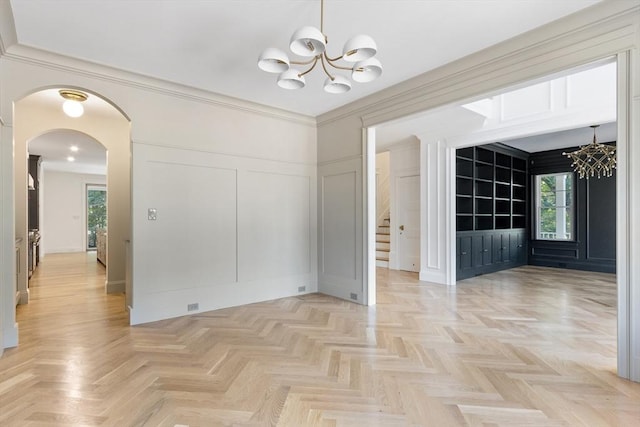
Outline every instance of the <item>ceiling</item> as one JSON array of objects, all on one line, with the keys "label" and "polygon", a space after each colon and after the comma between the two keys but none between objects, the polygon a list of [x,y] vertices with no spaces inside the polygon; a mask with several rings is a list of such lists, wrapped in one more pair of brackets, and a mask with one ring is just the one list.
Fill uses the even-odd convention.
[{"label": "ceiling", "polygon": [[[28,147],[29,154],[38,155],[42,156],[43,163],[42,164],[44,170],[49,171],[69,172],[74,173],[106,175],[106,171],[107,153],[105,147],[94,139],[80,132],[68,130],[56,130],[42,135],[31,140]],[[72,146],[79,147],[76,152],[70,151]],[[66,159],[70,156],[74,157],[74,161],[71,162]]]},{"label": "ceiling", "polygon": [[489,0],[485,1],[419,0],[326,0],[325,5],[324,29],[329,41],[328,52],[330,56],[339,56],[345,41],[354,35],[362,33],[372,36],[378,44],[378,57],[385,69],[380,79],[368,84],[355,83],[349,94],[330,95],[322,90],[323,74],[319,68],[307,76],[307,87],[296,91],[281,89],[276,84],[276,76],[260,71],[256,65],[258,54],[268,46],[286,50],[292,32],[303,25],[319,26],[320,4],[319,0],[129,0],[11,0],[18,43],[221,94],[312,116],[316,116],[440,66],[597,3],[599,0]]},{"label": "ceiling", "polygon": [[[565,148],[581,146],[592,142],[593,136],[593,130],[587,126],[580,128],[567,130],[515,139],[507,141],[503,141],[504,144],[530,153]],[[603,143],[617,141],[617,122],[611,122],[599,125],[596,131],[597,141]]]}]

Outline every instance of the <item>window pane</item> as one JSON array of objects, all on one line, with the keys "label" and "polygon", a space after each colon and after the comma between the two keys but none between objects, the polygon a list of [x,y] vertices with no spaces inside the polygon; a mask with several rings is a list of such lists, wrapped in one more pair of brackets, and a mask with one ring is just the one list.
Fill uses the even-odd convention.
[{"label": "window pane", "polygon": [[566,173],[538,175],[536,178],[536,235],[537,239],[550,240],[569,240],[573,239],[573,219],[574,213],[573,202],[574,198],[573,189],[573,173],[570,172]]}]

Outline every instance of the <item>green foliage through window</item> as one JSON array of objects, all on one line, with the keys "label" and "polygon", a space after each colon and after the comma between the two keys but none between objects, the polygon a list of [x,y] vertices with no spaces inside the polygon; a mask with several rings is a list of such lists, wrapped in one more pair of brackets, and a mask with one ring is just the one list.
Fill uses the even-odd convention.
[{"label": "green foliage through window", "polygon": [[574,202],[573,173],[569,173],[549,174],[536,176],[536,210],[537,214],[536,223],[536,235],[538,239],[551,240],[572,240],[573,230]]},{"label": "green foliage through window", "polygon": [[89,188],[87,191],[87,229],[88,234],[87,243],[87,248],[90,249],[96,248],[96,230],[98,229],[107,227],[107,194],[106,189],[101,189]]}]

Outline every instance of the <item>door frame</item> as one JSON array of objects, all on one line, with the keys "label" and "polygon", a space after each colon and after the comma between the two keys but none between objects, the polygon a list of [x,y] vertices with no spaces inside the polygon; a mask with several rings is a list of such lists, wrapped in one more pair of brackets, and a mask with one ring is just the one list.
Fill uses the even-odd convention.
[{"label": "door frame", "polygon": [[[614,54],[617,66],[617,107],[618,111],[617,124],[618,131],[617,152],[617,187],[616,192],[617,208],[616,277],[618,297],[617,315],[618,319],[617,354],[617,374],[621,377],[640,382],[640,297],[640,283],[631,283],[631,277],[640,278],[640,264],[632,265],[630,255],[632,244],[632,238],[640,239],[640,230],[631,230],[631,208],[640,209],[640,202],[637,196],[633,197],[630,190],[635,173],[630,168],[629,156],[634,154],[634,160],[640,161],[640,155],[630,152],[631,138],[640,145],[640,126],[633,125],[632,114],[640,109],[640,101],[634,100],[632,96],[633,85],[638,79],[633,77],[639,66],[640,54],[635,50],[623,50]],[[375,280],[375,179],[375,149],[376,145],[375,128],[386,121],[379,117],[375,120],[369,120],[363,116],[362,150],[363,174],[363,244],[364,250],[363,275],[365,296],[364,300],[370,305],[375,304],[376,285]],[[446,192],[446,234],[450,242],[455,236],[455,193],[453,185],[455,181],[455,147],[444,146],[443,153],[446,170],[446,181],[444,185]],[[455,244],[448,243],[448,249],[445,254],[448,271],[446,284],[453,287],[456,283],[455,262]],[[601,55],[583,63],[590,63],[602,60],[613,55]],[[421,148],[421,174],[424,174],[426,162]],[[427,231],[421,227],[421,247]],[[542,78],[556,73],[547,71],[537,77]],[[421,186],[421,198],[425,197],[425,189]],[[521,83],[534,80],[526,77]],[[425,112],[439,108],[434,107],[424,110]],[[568,65],[564,70],[576,67]],[[456,101],[464,101],[464,97]]]}]

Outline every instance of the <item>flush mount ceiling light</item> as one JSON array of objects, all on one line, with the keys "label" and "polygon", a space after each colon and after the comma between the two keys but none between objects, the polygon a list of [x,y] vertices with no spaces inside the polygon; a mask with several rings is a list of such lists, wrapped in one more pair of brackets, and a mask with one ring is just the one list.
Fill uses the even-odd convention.
[{"label": "flush mount ceiling light", "polygon": [[73,118],[80,117],[84,113],[84,109],[81,102],[87,101],[88,95],[80,91],[68,89],[59,90],[60,96],[65,99],[63,106],[63,110],[68,116]]},{"label": "flush mount ceiling light", "polygon": [[596,128],[600,125],[593,125],[594,134],[592,143],[581,147],[572,153],[562,153],[572,160],[572,166],[581,179],[596,176],[600,178],[601,176],[608,177],[612,176],[613,171],[616,167],[616,147],[598,143],[596,137]]},{"label": "flush mount ceiling light", "polygon": [[[310,26],[303,27],[294,32],[291,38],[289,47],[292,53],[306,59],[299,61],[291,61],[284,51],[274,48],[266,48],[258,58],[258,67],[264,71],[279,74],[277,84],[281,87],[287,89],[300,89],[306,85],[304,76],[313,70],[319,61],[327,78],[324,84],[325,91],[332,93],[345,93],[351,89],[351,81],[344,76],[332,74],[327,66],[340,70],[350,70],[352,81],[363,83],[373,81],[382,74],[382,65],[374,56],[377,51],[376,43],[372,38],[366,35],[356,35],[345,43],[342,55],[334,58],[328,56],[326,50],[329,38],[323,33],[323,22],[324,0],[321,0],[320,29]],[[309,66],[305,71],[289,67],[292,65]],[[354,64],[350,66],[338,65],[339,60]]]}]

